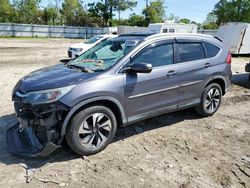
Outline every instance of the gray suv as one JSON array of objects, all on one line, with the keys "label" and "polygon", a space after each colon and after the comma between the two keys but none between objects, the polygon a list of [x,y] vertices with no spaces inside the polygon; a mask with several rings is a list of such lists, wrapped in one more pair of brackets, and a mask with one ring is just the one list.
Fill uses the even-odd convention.
[{"label": "gray suv", "polygon": [[193,107],[201,116],[211,116],[217,111],[221,103],[221,98],[229,89],[231,77],[231,56],[220,40],[210,36],[195,34],[151,34],[133,34],[121,35],[98,45],[87,51],[77,58],[72,60],[33,72],[20,80],[13,90],[13,99],[18,123],[7,131],[7,140],[10,151],[15,154],[28,157],[45,156],[59,148],[64,138],[73,151],[81,155],[90,155],[101,151],[112,141],[118,127],[127,125],[162,114]]}]

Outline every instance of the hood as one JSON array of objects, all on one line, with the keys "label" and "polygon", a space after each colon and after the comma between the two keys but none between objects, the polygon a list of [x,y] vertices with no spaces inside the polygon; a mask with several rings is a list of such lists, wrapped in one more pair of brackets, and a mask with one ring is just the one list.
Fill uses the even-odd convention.
[{"label": "hood", "polygon": [[26,76],[19,81],[14,90],[14,92],[17,90],[21,91],[22,93],[26,93],[31,91],[35,91],[51,89],[68,86],[70,85],[74,85],[87,79],[93,78],[99,73],[84,73],[77,69],[71,69],[66,66],[67,65],[61,64],[57,64],[59,65],[56,65],[38,70],[31,73]]}]

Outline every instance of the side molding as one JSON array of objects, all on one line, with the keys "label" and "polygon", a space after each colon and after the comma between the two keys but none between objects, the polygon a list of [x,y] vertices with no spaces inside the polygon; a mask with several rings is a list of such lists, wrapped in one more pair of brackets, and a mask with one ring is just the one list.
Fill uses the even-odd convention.
[{"label": "side molding", "polygon": [[93,102],[97,102],[102,100],[106,100],[115,103],[119,109],[122,117],[122,120],[123,124],[127,124],[127,120],[126,117],[125,112],[122,106],[118,100],[114,98],[107,96],[99,96],[101,97],[96,97],[85,100],[79,103],[71,109],[67,116],[66,117],[63,123],[61,131],[61,137],[65,135],[67,126],[73,114],[79,109],[85,105],[86,105]]}]

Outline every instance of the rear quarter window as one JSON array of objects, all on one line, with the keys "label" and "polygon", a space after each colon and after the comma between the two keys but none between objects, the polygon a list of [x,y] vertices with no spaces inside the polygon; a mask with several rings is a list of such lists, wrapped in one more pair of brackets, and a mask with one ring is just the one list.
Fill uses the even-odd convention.
[{"label": "rear quarter window", "polygon": [[207,58],[215,57],[219,52],[220,50],[220,48],[214,45],[207,42],[204,42],[204,45],[206,49],[206,51],[207,55],[206,53]]},{"label": "rear quarter window", "polygon": [[178,44],[179,54],[179,63],[184,62],[193,61],[203,59],[205,59],[205,54],[204,49],[201,43],[180,43]]}]

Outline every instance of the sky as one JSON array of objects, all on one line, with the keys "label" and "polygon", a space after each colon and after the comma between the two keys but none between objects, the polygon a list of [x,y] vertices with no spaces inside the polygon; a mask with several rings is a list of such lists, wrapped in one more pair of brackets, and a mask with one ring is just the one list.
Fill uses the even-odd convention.
[{"label": "sky", "polygon": [[[207,14],[213,10],[214,6],[219,0],[165,0],[165,8],[166,14],[168,17],[171,13],[180,18],[187,18],[191,20],[191,21],[195,21],[199,23],[201,23],[205,21]],[[141,15],[142,13],[143,8],[145,8],[146,2],[145,0],[138,0],[137,3],[137,7],[135,7],[132,11],[128,10],[124,12],[121,13],[121,18],[128,18],[130,14],[135,13]],[[84,0],[82,1],[86,4],[94,2],[96,2],[99,0]],[[52,0],[42,0],[43,4],[45,4]]]}]

